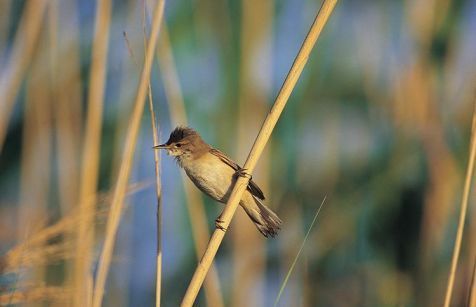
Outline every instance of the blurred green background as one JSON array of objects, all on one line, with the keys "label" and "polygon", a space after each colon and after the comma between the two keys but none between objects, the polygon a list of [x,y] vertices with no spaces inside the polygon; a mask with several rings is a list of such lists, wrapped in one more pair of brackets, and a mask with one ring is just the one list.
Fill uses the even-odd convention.
[{"label": "blurred green background", "polygon": [[[339,1],[324,29],[253,176],[267,197],[267,203],[284,221],[280,235],[274,239],[264,239],[239,208],[215,260],[221,297],[225,306],[272,306],[285,276],[323,197],[328,197],[278,306],[437,306],[443,303],[467,164],[476,79],[476,1],[423,0],[389,1]],[[67,231],[24,251],[17,262],[9,264],[8,252],[42,229],[77,214],[87,119],[94,30],[97,10],[95,1],[52,0],[30,1],[0,0],[0,111],[7,120],[0,146],[0,253],[3,257],[0,289],[2,305],[12,303],[7,294],[52,286],[66,296],[48,295],[18,303],[60,305],[71,299],[71,266],[76,256],[71,231]],[[151,78],[152,96],[163,142],[176,125],[189,123],[209,143],[243,164],[263,121],[322,2],[305,0],[252,1],[168,0],[165,6],[165,16]],[[152,0],[144,17],[145,1],[112,1],[100,135],[96,229],[91,270],[94,274],[104,237],[109,198],[117,178],[127,127],[137,89],[144,54],[143,25],[149,29]],[[104,306],[152,306],[155,300],[156,204],[153,142],[148,106],[143,117],[130,183],[134,186],[126,201],[105,293]],[[202,218],[187,208],[199,208],[180,179],[181,171],[171,157],[162,156],[163,252],[162,305],[178,306],[197,264],[195,223]],[[471,196],[452,305],[466,305],[476,253],[476,216]],[[200,194],[205,203],[206,225],[211,231],[222,206]],[[39,18],[36,37],[18,35],[27,21]],[[220,306],[201,291],[197,306]],[[37,254],[51,246],[61,246],[61,252]],[[19,87],[10,98],[6,93],[15,86]]]}]

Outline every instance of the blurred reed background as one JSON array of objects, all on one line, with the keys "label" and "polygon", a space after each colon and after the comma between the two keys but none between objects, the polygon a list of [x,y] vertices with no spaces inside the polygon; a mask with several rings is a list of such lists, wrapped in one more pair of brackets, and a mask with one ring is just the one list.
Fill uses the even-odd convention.
[{"label": "blurred reed background", "polygon": [[[277,239],[264,239],[239,208],[198,300],[198,306],[271,306],[321,200],[327,195],[326,204],[285,289],[280,306],[434,306],[443,304],[468,158],[476,84],[476,1],[421,0],[413,1],[339,1],[253,175],[264,191],[269,205],[285,222]],[[0,305],[27,304],[60,306],[89,304],[105,236],[105,230],[144,60],[144,23],[149,35],[156,1],[0,0]],[[242,164],[321,3],[307,0],[277,1],[195,1],[167,1],[150,82],[161,142],[177,124],[188,124],[202,133],[204,139]],[[156,255],[156,192],[153,141],[149,112],[146,106],[137,139],[134,161],[106,285],[103,306],[151,306],[155,303]],[[180,302],[222,207],[200,194],[169,157],[162,158],[162,306],[176,306]],[[455,307],[466,305],[476,256],[476,215],[471,195],[452,302]]]}]

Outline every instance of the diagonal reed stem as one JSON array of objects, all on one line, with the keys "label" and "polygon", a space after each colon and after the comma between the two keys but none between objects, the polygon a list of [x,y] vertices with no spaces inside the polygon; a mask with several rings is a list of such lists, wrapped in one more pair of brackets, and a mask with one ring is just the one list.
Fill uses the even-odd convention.
[{"label": "diagonal reed stem", "polygon": [[[247,159],[244,165],[244,169],[251,174],[280,116],[296,83],[321,32],[336,4],[338,0],[325,0],[322,5],[284,82],[273,106],[264,122]],[[184,307],[192,306],[194,302],[209,268],[224,237],[226,231],[216,229],[213,234],[210,240],[207,248],[193,276],[182,302],[181,306]],[[249,176],[243,176],[238,178],[233,189],[230,197],[221,215],[223,222],[222,226],[227,229],[235,212],[242,195],[249,181]]]},{"label": "diagonal reed stem", "polygon": [[462,200],[459,219],[457,232],[454,246],[451,264],[445,298],[444,307],[449,307],[450,306],[452,294],[458,261],[462,243],[462,240],[467,210],[472,178],[473,177],[474,167],[476,155],[476,109],[473,111],[472,128],[470,146],[470,152],[466,174]]},{"label": "diagonal reed stem", "polygon": [[146,98],[153,58],[164,10],[165,0],[159,0],[154,9],[151,32],[146,52],[146,56],[144,66],[139,83],[133,111],[126,136],[122,162],[120,168],[106,228],[106,235],[103,249],[100,257],[93,299],[93,306],[100,307],[103,299],[105,283],[111,260],[116,236],[123,207],[123,203],[132,166],[137,138]]}]

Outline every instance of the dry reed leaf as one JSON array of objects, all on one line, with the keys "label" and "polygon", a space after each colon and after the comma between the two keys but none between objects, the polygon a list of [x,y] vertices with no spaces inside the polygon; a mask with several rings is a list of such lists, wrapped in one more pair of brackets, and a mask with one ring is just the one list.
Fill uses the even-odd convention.
[{"label": "dry reed leaf", "polygon": [[5,306],[3,305],[23,304],[45,302],[60,304],[60,303],[65,304],[67,300],[71,297],[72,292],[71,289],[60,287],[47,286],[43,287],[39,287],[30,289],[17,289],[11,293],[4,293],[0,294],[0,305]]},{"label": "dry reed leaf", "polygon": [[[49,241],[54,240],[61,236],[68,237],[67,235],[74,232],[78,223],[80,222],[80,217],[77,213],[76,209],[70,214],[65,216],[55,223],[32,233],[30,237],[19,243],[6,252],[4,256],[0,257],[0,273],[5,273],[42,263],[50,263],[50,260],[55,261],[72,257],[76,253],[71,242],[61,242],[48,245]],[[96,219],[100,218],[106,214],[109,210],[111,201],[111,192],[99,194],[97,198],[100,203],[99,209],[95,215]],[[135,193],[150,185],[146,182],[140,182],[129,185],[128,191],[128,195]],[[43,262],[39,261],[41,255],[48,256]]]}]

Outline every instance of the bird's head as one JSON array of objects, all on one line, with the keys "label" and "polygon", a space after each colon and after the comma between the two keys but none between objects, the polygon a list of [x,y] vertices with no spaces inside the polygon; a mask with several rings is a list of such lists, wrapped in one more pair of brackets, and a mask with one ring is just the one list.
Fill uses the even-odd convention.
[{"label": "bird's head", "polygon": [[199,134],[194,130],[188,127],[183,127],[179,126],[173,130],[167,142],[163,144],[153,147],[159,149],[165,149],[169,155],[173,156],[180,160],[187,158],[193,158],[200,154],[209,149],[209,146],[204,142]]}]

